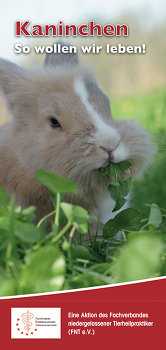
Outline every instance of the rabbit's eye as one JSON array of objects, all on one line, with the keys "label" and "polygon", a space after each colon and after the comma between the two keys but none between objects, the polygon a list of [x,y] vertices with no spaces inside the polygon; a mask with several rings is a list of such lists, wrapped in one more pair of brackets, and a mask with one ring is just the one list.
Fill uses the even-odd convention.
[{"label": "rabbit's eye", "polygon": [[49,117],[50,126],[53,128],[56,128],[61,127],[61,126],[55,117]]}]

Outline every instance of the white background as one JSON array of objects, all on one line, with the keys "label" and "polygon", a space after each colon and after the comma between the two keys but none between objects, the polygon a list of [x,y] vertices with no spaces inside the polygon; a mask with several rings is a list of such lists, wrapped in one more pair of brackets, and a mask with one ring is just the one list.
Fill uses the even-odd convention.
[{"label": "white background", "polygon": [[[11,311],[11,338],[27,339],[31,338],[48,339],[57,339],[61,338],[61,309],[59,308],[32,308],[26,307],[28,308],[12,308]],[[21,326],[20,329],[24,328],[24,325],[21,320],[22,320],[21,316],[22,314],[27,312],[27,310],[35,315],[33,316],[36,317],[40,318],[45,317],[50,317],[51,321],[56,321],[57,326],[38,326],[36,332],[34,331],[32,336],[31,334],[27,336],[26,337],[25,331],[23,335],[20,333],[22,332],[17,330],[18,326],[16,326],[17,320],[18,317],[20,319],[19,324]],[[33,325],[32,324],[32,329],[34,329]],[[31,321],[32,322],[35,320]]]}]

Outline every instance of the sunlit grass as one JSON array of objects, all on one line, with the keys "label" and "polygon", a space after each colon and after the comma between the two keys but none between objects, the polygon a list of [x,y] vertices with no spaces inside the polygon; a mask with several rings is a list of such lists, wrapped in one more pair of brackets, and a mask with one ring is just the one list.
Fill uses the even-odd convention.
[{"label": "sunlit grass", "polygon": [[150,131],[154,134],[160,131],[166,130],[166,90],[162,89],[157,89],[151,92],[149,92],[143,95],[132,95],[121,98],[115,98],[111,99],[111,108],[113,117],[117,119],[134,119],[138,121],[138,123]]}]

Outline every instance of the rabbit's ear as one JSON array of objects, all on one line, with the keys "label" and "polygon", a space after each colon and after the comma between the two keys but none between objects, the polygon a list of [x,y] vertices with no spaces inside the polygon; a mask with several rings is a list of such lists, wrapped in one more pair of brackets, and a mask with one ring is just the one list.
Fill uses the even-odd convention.
[{"label": "rabbit's ear", "polygon": [[[44,64],[45,65],[49,66],[50,65],[56,66],[61,65],[77,65],[79,62],[78,58],[78,54],[76,53],[64,53],[60,52],[62,53],[54,53],[46,54],[46,56]],[[60,44],[62,48],[64,46],[70,47],[70,44],[62,41],[59,41],[55,43],[56,45]]]},{"label": "rabbit's ear", "polygon": [[13,106],[13,104],[17,103],[19,98],[23,94],[24,86],[27,77],[24,69],[15,64],[10,61],[4,59],[0,59],[0,89],[3,93],[7,101],[9,108]]}]

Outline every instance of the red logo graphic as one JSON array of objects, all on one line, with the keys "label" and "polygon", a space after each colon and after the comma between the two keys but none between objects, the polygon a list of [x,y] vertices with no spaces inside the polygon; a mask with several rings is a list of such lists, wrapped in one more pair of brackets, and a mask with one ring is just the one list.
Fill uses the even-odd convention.
[{"label": "red logo graphic", "polygon": [[21,331],[19,332],[23,335],[24,333],[26,336],[35,334],[34,333],[34,330],[36,333],[37,329],[37,317],[35,317],[33,313],[29,312],[29,310],[26,311],[28,312],[26,312],[21,315],[21,319],[19,318],[17,318],[17,324],[16,322],[17,331]]}]

